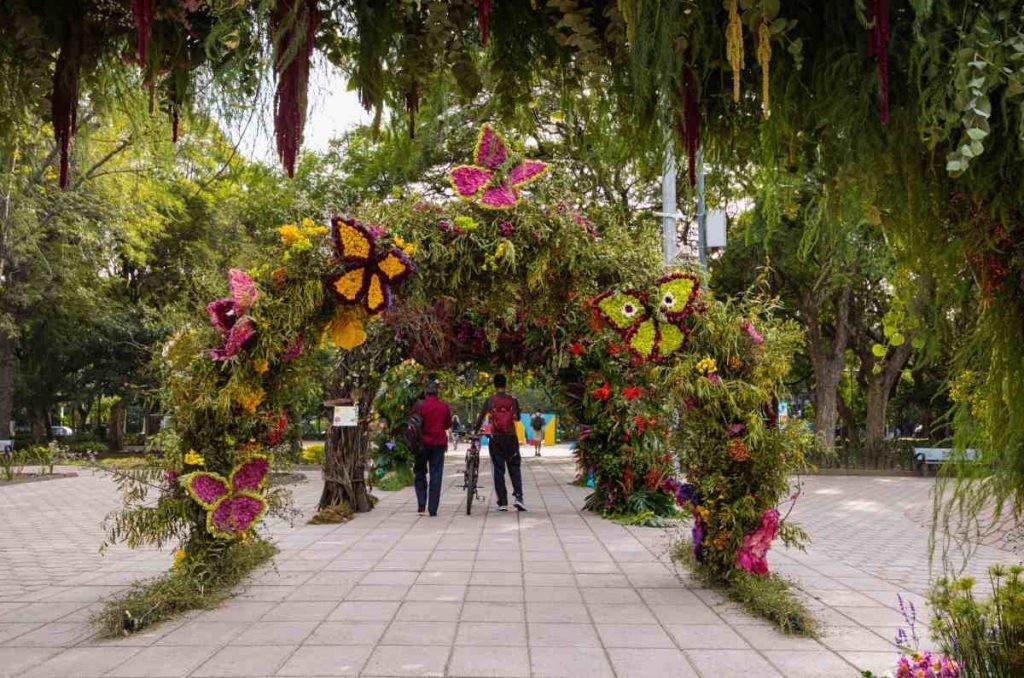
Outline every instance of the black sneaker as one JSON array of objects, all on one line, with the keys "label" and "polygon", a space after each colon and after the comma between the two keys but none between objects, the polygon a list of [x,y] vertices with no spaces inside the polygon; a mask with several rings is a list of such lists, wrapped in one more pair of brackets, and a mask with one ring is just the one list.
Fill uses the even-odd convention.
[{"label": "black sneaker", "polygon": [[513,504],[518,511],[526,513],[527,509],[522,499],[515,499]]}]

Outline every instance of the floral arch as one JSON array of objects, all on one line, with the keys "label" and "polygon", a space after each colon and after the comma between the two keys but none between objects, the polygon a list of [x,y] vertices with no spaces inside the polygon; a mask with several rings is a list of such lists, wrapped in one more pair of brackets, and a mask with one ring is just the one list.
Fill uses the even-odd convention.
[{"label": "floral arch", "polygon": [[[766,550],[779,529],[778,499],[788,495],[788,473],[801,463],[804,440],[798,432],[775,427],[773,405],[787,373],[797,331],[772,319],[772,304],[759,300],[736,302],[717,300],[694,271],[663,271],[654,234],[609,209],[584,210],[545,163],[516,155],[493,128],[483,126],[471,164],[453,168],[450,178],[459,200],[440,204],[409,197],[360,206],[357,218],[337,216],[327,226],[308,219],[280,227],[280,247],[261,269],[228,272],[229,296],[209,303],[205,321],[179,330],[164,350],[166,400],[177,438],[167,451],[156,504],[131,501],[112,520],[111,538],[138,543],[177,541],[182,564],[232,557],[226,545],[258,539],[257,526],[264,513],[282,505],[282,490],[268,487],[266,476],[289,423],[287,413],[315,359],[313,348],[326,342],[343,350],[345,396],[360,393],[365,418],[382,373],[411,356],[429,369],[474,362],[493,366],[534,365],[559,384],[568,412],[580,424],[578,459],[582,480],[593,488],[588,508],[652,524],[682,508],[694,516],[694,552],[709,570],[725,577],[734,567],[764,573]],[[337,480],[362,477],[366,440],[347,442],[358,454],[344,464],[327,452],[322,507],[344,501],[360,511],[373,506]],[[521,188],[546,175],[526,199]],[[799,532],[784,524],[781,536],[795,539]]]}]

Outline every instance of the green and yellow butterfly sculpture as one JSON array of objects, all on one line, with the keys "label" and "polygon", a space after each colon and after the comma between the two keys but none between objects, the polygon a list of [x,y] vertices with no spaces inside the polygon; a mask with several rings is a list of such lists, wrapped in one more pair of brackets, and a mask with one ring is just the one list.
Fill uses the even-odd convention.
[{"label": "green and yellow butterfly sculpture", "polygon": [[599,318],[622,336],[626,344],[636,356],[643,360],[661,360],[684,348],[692,328],[693,315],[697,307],[700,284],[698,277],[690,273],[678,271],[663,276],[655,281],[656,295],[652,298],[649,293],[633,290],[620,291],[614,290],[605,292],[592,299],[591,306]]}]

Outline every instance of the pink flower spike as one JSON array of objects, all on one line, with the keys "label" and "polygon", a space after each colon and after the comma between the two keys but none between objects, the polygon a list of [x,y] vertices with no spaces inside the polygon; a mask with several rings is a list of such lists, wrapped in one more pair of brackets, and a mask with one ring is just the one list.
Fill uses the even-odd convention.
[{"label": "pink flower spike", "polygon": [[213,528],[211,533],[234,536],[240,535],[247,531],[262,515],[266,509],[266,501],[248,494],[242,494],[224,500],[212,511],[208,515],[208,526]]},{"label": "pink flower spike", "polygon": [[503,209],[511,207],[517,202],[518,196],[517,191],[506,183],[503,183],[486,189],[480,199],[480,204],[485,207],[496,209]]},{"label": "pink flower spike", "polygon": [[532,181],[540,176],[547,171],[548,167],[547,163],[537,160],[525,160],[509,171],[508,179],[513,187],[519,187]]},{"label": "pink flower spike", "polygon": [[266,480],[269,470],[269,460],[264,456],[255,456],[243,462],[232,472],[230,480],[234,491],[255,490],[260,489]]},{"label": "pink flower spike", "polygon": [[240,315],[252,307],[259,294],[255,284],[251,277],[243,270],[231,268],[228,273],[231,295],[237,307],[237,311]]},{"label": "pink flower spike", "polygon": [[744,321],[741,326],[744,332],[750,337],[754,344],[759,345],[764,343],[764,336],[754,328],[753,324],[748,321]]},{"label": "pink flower spike", "polygon": [[508,156],[507,148],[501,136],[494,130],[490,124],[484,124],[481,129],[479,139],[475,151],[475,160],[476,164],[494,171],[505,162]]}]

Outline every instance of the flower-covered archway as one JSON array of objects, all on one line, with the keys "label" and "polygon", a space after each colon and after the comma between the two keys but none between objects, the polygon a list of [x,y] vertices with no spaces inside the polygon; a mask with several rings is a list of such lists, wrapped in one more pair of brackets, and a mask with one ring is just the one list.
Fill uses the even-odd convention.
[{"label": "flower-covered archway", "polygon": [[[450,177],[458,200],[436,203],[412,196],[359,206],[357,218],[336,216],[326,226],[308,219],[280,227],[280,247],[262,268],[228,273],[229,296],[209,303],[205,321],[180,330],[164,352],[166,403],[177,438],[166,449],[160,495],[153,504],[131,495],[127,507],[113,518],[111,536],[133,543],[178,541],[178,565],[231,557],[226,544],[256,540],[259,518],[282,505],[282,491],[268,488],[267,474],[288,425],[288,408],[298,397],[318,345],[331,344],[359,360],[341,362],[347,395],[360,392],[360,425],[347,445],[351,458],[342,462],[327,443],[323,505],[345,502],[357,510],[368,510],[363,481],[369,408],[383,372],[411,357],[429,369],[472,363],[537,369],[559,384],[568,411],[579,425],[579,480],[593,488],[588,508],[651,524],[684,508],[695,516],[695,548],[702,563],[722,575],[734,568],[765,572],[765,553],[778,529],[777,501],[786,494],[788,472],[801,462],[802,440],[774,425],[772,403],[781,389],[795,335],[792,328],[774,322],[768,304],[720,302],[702,286],[701,276],[689,271],[663,271],[655,231],[610,208],[586,210],[545,163],[517,155],[489,125],[481,129],[472,163],[454,168]],[[526,198],[521,188],[545,175]]]}]

